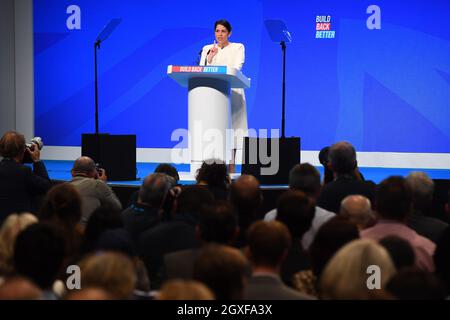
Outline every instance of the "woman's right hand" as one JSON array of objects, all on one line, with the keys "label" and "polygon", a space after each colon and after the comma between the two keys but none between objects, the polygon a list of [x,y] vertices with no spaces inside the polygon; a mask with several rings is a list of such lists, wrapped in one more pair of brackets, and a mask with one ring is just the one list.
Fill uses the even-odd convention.
[{"label": "woman's right hand", "polygon": [[210,50],[207,58],[208,60],[209,65],[212,61],[212,60],[217,53],[218,52],[218,48],[216,42],[217,41],[214,41],[214,45],[213,46]]}]

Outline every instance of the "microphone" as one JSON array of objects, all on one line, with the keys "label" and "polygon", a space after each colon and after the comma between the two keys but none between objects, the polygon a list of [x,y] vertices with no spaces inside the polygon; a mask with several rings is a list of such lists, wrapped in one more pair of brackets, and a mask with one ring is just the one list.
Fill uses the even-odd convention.
[{"label": "microphone", "polygon": [[206,55],[205,59],[205,63],[204,63],[206,67],[208,60],[208,56],[211,51],[211,49],[209,49]]}]

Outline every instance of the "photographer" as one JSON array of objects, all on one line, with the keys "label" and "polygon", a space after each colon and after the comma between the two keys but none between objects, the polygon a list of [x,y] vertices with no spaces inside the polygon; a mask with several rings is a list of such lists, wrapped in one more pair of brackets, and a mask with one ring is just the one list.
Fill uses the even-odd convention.
[{"label": "photographer", "polygon": [[[0,154],[3,158],[0,164],[0,225],[8,215],[14,212],[22,212],[26,211],[33,212],[37,212],[36,199],[39,196],[43,196],[51,186],[51,183],[44,163],[40,161],[40,151],[38,147],[32,144],[30,148],[25,145],[25,139],[23,135],[14,131],[9,131],[4,134],[0,140]],[[23,164],[25,154],[32,160],[33,170],[29,167]]]},{"label": "photographer", "polygon": [[104,169],[97,168],[94,162],[90,157],[82,156],[75,160],[73,167],[71,171],[72,179],[70,183],[74,185],[79,192],[82,198],[82,212],[81,223],[84,227],[92,213],[101,206],[107,206],[110,210],[119,211],[123,209],[121,203],[111,188],[111,187],[106,184],[107,176]]}]

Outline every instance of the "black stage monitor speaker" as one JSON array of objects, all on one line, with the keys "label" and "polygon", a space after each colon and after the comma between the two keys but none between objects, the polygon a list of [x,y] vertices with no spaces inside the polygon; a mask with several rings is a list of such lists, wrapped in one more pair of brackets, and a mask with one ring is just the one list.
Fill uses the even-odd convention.
[{"label": "black stage monitor speaker", "polygon": [[300,137],[280,138],[254,138],[244,137],[244,147],[242,169],[242,174],[249,174],[254,176],[259,180],[261,184],[272,185],[283,185],[288,184],[289,176],[289,172],[295,165],[300,163]]},{"label": "black stage monitor speaker", "polygon": [[136,180],[136,135],[121,135],[99,134],[82,134],[82,155],[92,158],[101,168],[105,169],[109,180],[115,181]]}]

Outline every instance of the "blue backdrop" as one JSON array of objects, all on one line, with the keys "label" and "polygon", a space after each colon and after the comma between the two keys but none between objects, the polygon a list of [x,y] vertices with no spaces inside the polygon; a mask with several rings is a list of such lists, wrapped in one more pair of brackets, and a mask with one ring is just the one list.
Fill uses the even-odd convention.
[{"label": "blue backdrop", "polygon": [[[44,139],[47,145],[64,146],[80,146],[82,133],[94,132],[94,78],[93,43],[105,24],[112,18],[122,18],[122,23],[99,50],[100,131],[118,134],[137,134],[138,147],[153,148],[169,148],[175,145],[170,139],[173,130],[187,127],[187,92],[166,76],[167,64],[190,65],[197,63],[199,49],[214,40],[213,25],[215,20],[226,17],[233,25],[232,41],[245,43],[246,61],[243,71],[252,81],[252,88],[247,91],[249,126],[256,129],[279,128],[281,113],[281,50],[279,44],[271,42],[264,25],[264,19],[283,19],[286,23],[295,41],[287,47],[287,135],[302,136],[302,149],[316,150],[335,141],[344,139],[353,142],[359,151],[406,152],[450,152],[450,1],[446,0],[385,0],[381,1],[329,0],[318,1],[228,0],[223,2],[187,1],[35,0],[34,5],[35,69],[35,133]],[[330,16],[330,30],[334,32],[334,38],[316,38],[316,16]],[[365,23],[372,14],[365,11],[374,3],[381,9],[381,29],[370,30]],[[74,17],[66,11],[71,4],[80,7],[80,29],[69,29],[66,22]]]}]

